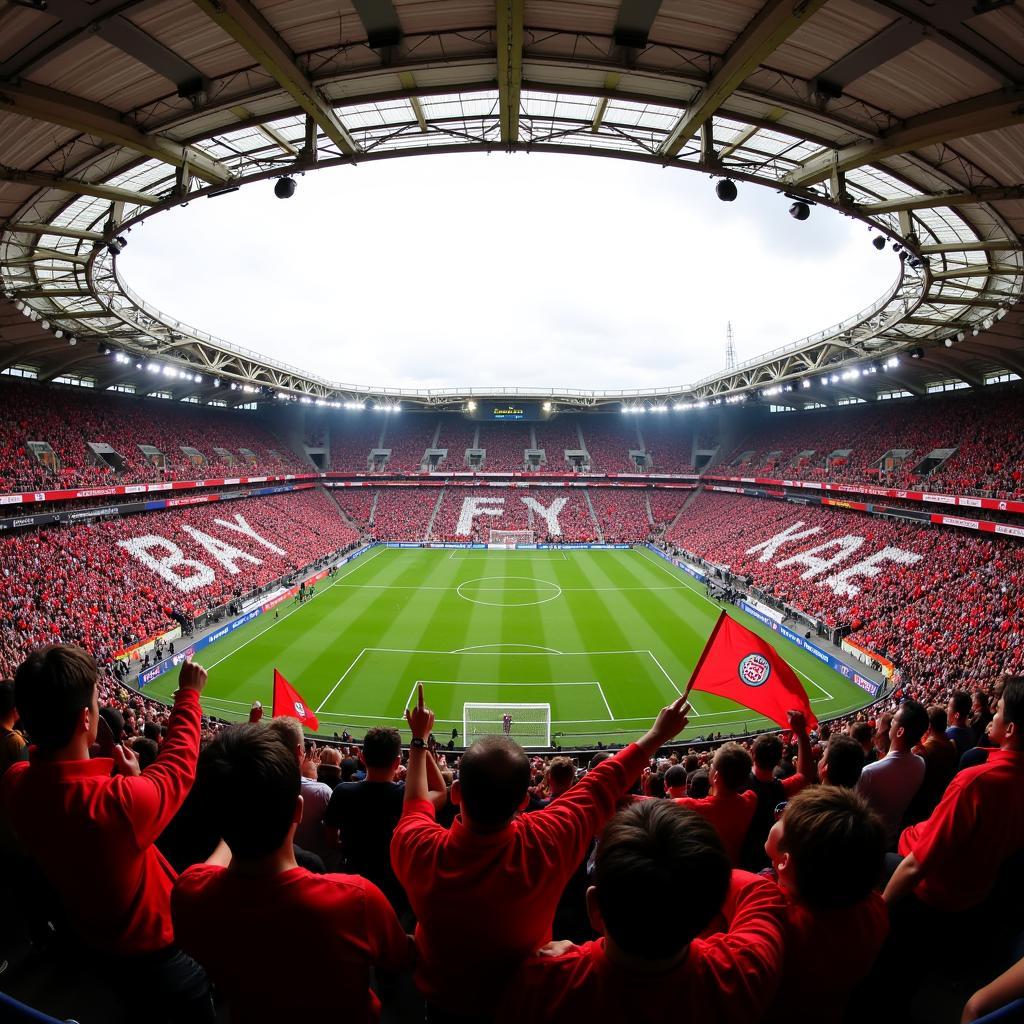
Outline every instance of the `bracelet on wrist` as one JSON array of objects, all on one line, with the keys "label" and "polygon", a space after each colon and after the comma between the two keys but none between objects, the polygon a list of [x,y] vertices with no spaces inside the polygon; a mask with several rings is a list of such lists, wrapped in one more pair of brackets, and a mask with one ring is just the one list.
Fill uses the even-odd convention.
[{"label": "bracelet on wrist", "polygon": [[410,749],[426,749],[426,742],[423,738],[413,737],[410,743]]}]

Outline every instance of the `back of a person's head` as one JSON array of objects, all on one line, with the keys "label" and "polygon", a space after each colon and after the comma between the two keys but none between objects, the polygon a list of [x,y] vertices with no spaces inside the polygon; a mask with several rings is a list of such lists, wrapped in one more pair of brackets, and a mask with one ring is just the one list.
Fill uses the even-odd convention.
[{"label": "back of a person's head", "polygon": [[15,689],[13,680],[8,679],[0,680],[0,719],[4,719],[11,715],[14,711],[16,706],[15,699]]},{"label": "back of a person's head", "polygon": [[911,746],[918,744],[929,727],[930,721],[928,713],[924,705],[914,700],[907,699],[901,703],[897,713],[900,717],[900,723],[904,731],[905,738]]},{"label": "back of a person's head", "polygon": [[340,777],[342,782],[347,782],[351,781],[356,773],[359,769],[359,763],[353,758],[344,758],[341,763],[341,768]]},{"label": "back of a person's head", "polygon": [[290,716],[280,716],[263,723],[266,727],[276,734],[279,740],[292,749],[294,757],[299,748],[304,748],[304,736],[302,727],[298,720]]},{"label": "back of a person's head", "polygon": [[109,729],[115,744],[119,744],[123,741],[125,734],[125,721],[124,716],[120,710],[115,707],[104,706],[99,708],[99,715],[106,723]]},{"label": "back of a person's head", "polygon": [[591,770],[595,768],[600,764],[612,757],[611,753],[603,752],[597,752],[592,756],[588,765],[588,770]]},{"label": "back of a person's head", "polygon": [[139,762],[140,769],[144,770],[155,761],[158,755],[159,751],[158,745],[155,740],[145,737],[137,737],[132,741],[131,746]]},{"label": "back of a person's head", "polygon": [[740,744],[733,742],[723,744],[716,753],[712,764],[713,770],[717,772],[720,783],[729,790],[734,792],[739,790],[747,781],[749,777],[752,763],[750,755]]},{"label": "back of a person's head", "polygon": [[864,766],[864,754],[862,746],[850,735],[835,733],[830,738],[826,751],[827,765],[827,780],[829,784],[853,789],[857,784]]},{"label": "back of a person's head", "polygon": [[300,772],[294,750],[279,730],[262,723],[245,723],[222,730],[200,755],[198,774],[205,798],[213,810],[221,835],[231,849],[233,856],[243,860],[259,858],[276,850],[283,842],[295,817],[296,801],[301,789]]},{"label": "back of a person's head", "polygon": [[595,872],[596,899],[607,934],[623,952],[650,960],[662,960],[674,956],[703,930],[722,906],[731,878],[731,864],[715,829],[703,817],[668,800],[634,802],[617,813],[607,824],[598,847]]},{"label": "back of a person's head", "polygon": [[521,806],[529,785],[531,776],[530,762],[523,748],[507,737],[491,735],[477,740],[466,750],[461,760],[459,783],[462,808],[472,823],[486,827],[498,826],[510,820]]},{"label": "back of a person's head", "polygon": [[950,712],[964,718],[968,717],[971,711],[972,703],[972,699],[970,693],[963,691],[954,691],[949,702]]},{"label": "back of a person's head", "polygon": [[858,721],[851,727],[850,734],[857,742],[863,746],[870,744],[873,738],[874,730],[870,723],[866,721]]},{"label": "back of a person's head", "polygon": [[710,778],[707,770],[701,767],[689,777],[687,781],[687,797],[694,799],[702,799],[708,797],[710,790]]},{"label": "back of a person's head", "polygon": [[931,730],[937,734],[944,734],[948,726],[948,716],[945,708],[937,705],[932,705],[927,708],[929,723]]},{"label": "back of a person's head", "polygon": [[321,765],[336,768],[341,764],[342,759],[340,751],[333,747],[328,746],[321,749]]},{"label": "back of a person's head", "polygon": [[34,649],[15,671],[15,699],[19,716],[34,744],[44,751],[56,750],[67,745],[71,741],[81,711],[91,705],[97,681],[97,665],[92,656],[79,647],[55,645]]},{"label": "back of a person's head", "polygon": [[551,783],[562,789],[567,788],[576,780],[576,765],[572,758],[565,756],[558,756],[553,758],[548,767],[548,775]]},{"label": "back of a person's head", "polygon": [[755,739],[752,750],[754,764],[760,769],[770,771],[781,761],[783,750],[783,745],[780,737],[775,734],[762,734]]},{"label": "back of a person's head", "polygon": [[363,743],[363,760],[368,768],[379,769],[390,769],[401,754],[401,739],[397,728],[374,727],[366,732]]},{"label": "back of a person's head", "polygon": [[678,764],[670,767],[666,772],[664,778],[664,785],[667,790],[685,788],[688,773],[684,765]]},{"label": "back of a person's head", "polygon": [[143,735],[147,738],[152,740],[158,743],[161,737],[161,728],[158,722],[152,721],[146,721],[143,726]]},{"label": "back of a person's head", "polygon": [[687,775],[688,774],[699,769],[700,765],[699,757],[695,754],[687,754],[682,763],[684,769]]},{"label": "back of a person's head", "polygon": [[780,850],[791,856],[798,899],[808,907],[822,909],[850,906],[866,898],[881,877],[886,849],[885,831],[881,820],[860,795],[849,789],[833,786],[813,786],[805,789],[788,802],[783,815]]},{"label": "back of a person's head", "polygon": [[1002,714],[1003,728],[1012,723],[1015,727],[1015,734],[1019,746],[1021,739],[1021,731],[1024,727],[1024,676],[1013,676],[1005,675],[1000,678],[1002,685],[1000,698],[1002,702]]}]

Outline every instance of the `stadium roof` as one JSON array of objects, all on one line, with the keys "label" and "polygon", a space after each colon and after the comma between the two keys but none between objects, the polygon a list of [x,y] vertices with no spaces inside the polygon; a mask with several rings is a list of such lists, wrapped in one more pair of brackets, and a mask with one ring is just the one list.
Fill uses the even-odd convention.
[{"label": "stadium roof", "polygon": [[[653,392],[541,392],[537,396],[572,405],[706,400],[755,393],[921,351],[870,382],[917,391],[948,378],[978,386],[992,371],[1024,372],[1021,299],[1024,288],[1024,11],[1011,0],[594,0],[585,3],[523,0],[344,0],[273,3],[262,0],[10,0],[0,11],[0,330],[0,368],[31,363],[43,378],[90,373],[101,387],[138,375],[134,363],[153,360],[204,376],[200,394],[216,379],[328,401],[377,398],[446,407],[466,401],[473,389],[416,392],[334,383],[208,335],[151,307],[119,278],[116,255],[141,219],[204,196],[314,168],[432,152],[523,150],[583,153],[645,161],[760,184],[866,221],[906,253],[894,286],[858,316],[714,377]],[[494,196],[494,243],[523,224],[514,194]],[[125,352],[129,361],[115,364],[98,354],[97,341]]]}]

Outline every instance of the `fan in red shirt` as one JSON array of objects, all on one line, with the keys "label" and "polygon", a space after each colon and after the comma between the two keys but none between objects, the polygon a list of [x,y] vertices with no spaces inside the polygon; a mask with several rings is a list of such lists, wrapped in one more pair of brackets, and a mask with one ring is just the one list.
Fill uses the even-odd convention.
[{"label": "fan in red shirt", "polygon": [[711,796],[702,799],[682,798],[677,801],[681,806],[699,813],[715,827],[733,865],[739,865],[744,840],[753,819],[758,799],[756,793],[750,790],[738,792],[748,784],[752,764],[751,757],[743,747],[736,743],[727,743],[718,749],[713,759],[710,776]]},{"label": "fan in red shirt", "polygon": [[883,896],[891,904],[902,900],[911,893],[928,909],[946,912],[964,911],[979,906],[990,893],[1006,860],[1024,847],[1024,677],[1004,677],[996,683],[1002,687],[995,715],[988,727],[988,738],[1000,748],[990,752],[984,764],[958,772],[929,818],[904,830],[897,846],[903,858],[890,879]]},{"label": "fan in red shirt", "polygon": [[416,942],[419,955],[415,980],[431,1007],[446,1014],[486,1017],[493,1013],[504,986],[520,963],[551,940],[552,919],[561,893],[594,836],[613,813],[616,804],[653,754],[686,726],[689,706],[683,697],[661,711],[653,727],[642,738],[599,765],[545,809],[519,816],[529,800],[530,761],[520,746],[502,735],[476,741],[466,752],[451,796],[462,812],[448,831],[435,821],[428,780],[428,754],[424,745],[433,725],[433,713],[424,707],[421,686],[417,706],[406,713],[412,735],[403,814],[392,839],[391,862],[417,916]]},{"label": "fan in red shirt", "polygon": [[[525,962],[508,987],[498,1017],[499,1024],[576,1024],[581,1021],[629,1020],[633,1024],[660,1024],[672,1020],[702,1020],[740,1024],[759,1019],[775,990],[783,956],[784,901],[777,886],[754,875],[730,869],[729,860],[714,828],[699,816],[667,799],[634,802],[618,812],[603,831],[596,858],[595,885],[587,891],[587,906],[592,926],[604,936],[579,947],[558,943]],[[701,935],[715,917],[724,917],[725,931]]]},{"label": "fan in red shirt", "polygon": [[293,750],[281,731],[257,722],[226,729],[203,753],[200,770],[205,795],[216,809],[224,840],[206,863],[188,868],[176,882],[172,902],[175,926],[181,945],[200,960],[227,997],[235,1024],[273,1024],[311,1014],[336,1016],[338,1006],[344,1007],[346,1020],[357,1024],[379,1020],[380,1004],[370,988],[370,968],[399,971],[412,965],[412,945],[385,896],[374,884],[356,875],[315,875],[295,864],[293,839],[303,811],[300,770]]},{"label": "fan in red shirt", "polygon": [[839,1024],[846,1008],[846,997],[869,972],[888,934],[888,915],[884,902],[874,889],[883,871],[886,843],[882,821],[861,796],[844,787],[824,785],[805,789],[791,800],[769,834],[766,851],[786,900],[787,917],[785,962],[779,992],[765,1020],[774,1024]]},{"label": "fan in red shirt", "polygon": [[214,1019],[205,973],[175,947],[169,906],[174,870],[153,844],[185,799],[193,781],[199,745],[201,713],[199,695],[206,681],[206,671],[188,659],[183,663],[167,732],[155,761],[141,772],[134,753],[123,745],[113,747],[113,758],[88,757],[100,729],[96,662],[87,652],[75,647],[50,646],[34,650],[15,672],[17,710],[33,741],[29,761],[13,765],[2,778],[0,797],[22,848],[41,869],[82,941],[102,957],[100,967],[155,1001],[175,1018],[199,1023]]}]

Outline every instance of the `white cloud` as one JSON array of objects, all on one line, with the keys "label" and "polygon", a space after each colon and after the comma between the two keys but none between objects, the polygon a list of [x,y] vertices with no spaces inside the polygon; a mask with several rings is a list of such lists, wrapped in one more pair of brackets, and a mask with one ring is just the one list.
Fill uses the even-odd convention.
[{"label": "white cloud", "polygon": [[632,163],[570,156],[465,154],[404,159],[306,174],[289,202],[275,199],[270,182],[159,216],[134,232],[120,265],[130,286],[167,313],[233,342],[340,382],[413,387],[514,385],[625,388],[687,384],[724,366],[726,321],[732,320],[742,360],[832,325],[868,304],[889,287],[898,270],[894,255],[873,250],[864,226],[821,208],[802,224],[787,216],[788,200],[769,190],[741,184],[735,204],[718,203],[708,177]]}]

